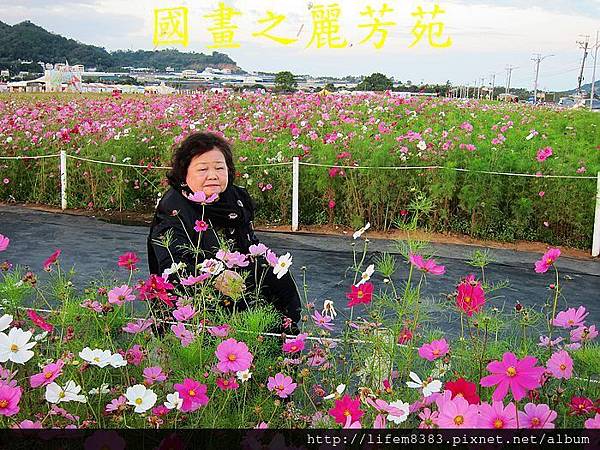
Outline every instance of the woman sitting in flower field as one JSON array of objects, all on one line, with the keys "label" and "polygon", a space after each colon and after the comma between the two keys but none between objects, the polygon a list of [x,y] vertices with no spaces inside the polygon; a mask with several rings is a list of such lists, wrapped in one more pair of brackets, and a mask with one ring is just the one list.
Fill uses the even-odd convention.
[{"label": "woman sitting in flower field", "polygon": [[[168,175],[170,188],[158,204],[148,239],[148,256],[150,273],[187,286],[202,282],[211,275],[217,276],[215,285],[217,289],[235,301],[240,299],[244,291],[253,293],[258,285],[263,296],[295,324],[300,319],[300,300],[295,283],[287,270],[291,261],[289,254],[278,257],[258,240],[253,230],[254,202],[245,189],[234,185],[235,170],[231,146],[226,140],[213,133],[193,133],[184,140],[175,151],[172,160],[172,169]],[[239,273],[227,269],[240,268],[250,273],[245,282]],[[247,306],[242,301],[238,301],[237,309]],[[251,262],[247,255],[256,261]]]}]

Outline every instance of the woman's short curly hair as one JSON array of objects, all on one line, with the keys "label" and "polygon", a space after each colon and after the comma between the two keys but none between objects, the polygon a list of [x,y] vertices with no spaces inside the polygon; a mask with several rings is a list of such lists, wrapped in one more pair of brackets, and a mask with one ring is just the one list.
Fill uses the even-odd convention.
[{"label": "woman's short curly hair", "polygon": [[214,133],[208,132],[196,132],[189,135],[175,148],[171,162],[172,169],[168,172],[167,177],[171,185],[177,189],[184,185],[186,179],[189,166],[193,158],[214,149],[221,151],[224,156],[228,171],[228,185],[232,185],[235,178],[235,169],[231,144],[224,138]]}]

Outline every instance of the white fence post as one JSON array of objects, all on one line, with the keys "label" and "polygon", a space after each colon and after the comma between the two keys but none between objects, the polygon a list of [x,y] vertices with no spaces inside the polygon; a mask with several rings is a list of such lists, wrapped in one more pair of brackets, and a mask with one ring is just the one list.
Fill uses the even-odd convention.
[{"label": "white fence post", "polygon": [[299,157],[293,157],[293,166],[292,194],[292,231],[298,231],[299,206]]},{"label": "white fence post", "polygon": [[595,257],[600,255],[600,172],[598,172],[597,177],[597,189],[595,207],[595,215],[593,236],[592,251],[592,256]]},{"label": "white fence post", "polygon": [[67,156],[65,150],[60,150],[60,171],[61,193],[61,209],[64,210],[67,208],[67,195],[66,191],[67,187]]}]

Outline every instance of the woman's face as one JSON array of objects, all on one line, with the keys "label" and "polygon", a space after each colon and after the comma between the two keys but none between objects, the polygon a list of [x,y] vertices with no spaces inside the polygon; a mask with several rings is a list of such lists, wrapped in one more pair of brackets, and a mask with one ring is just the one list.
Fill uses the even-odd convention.
[{"label": "woman's face", "polygon": [[213,148],[212,150],[196,156],[192,159],[187,171],[186,179],[186,183],[193,192],[203,191],[207,195],[223,192],[227,188],[228,180],[228,170],[224,155],[220,150]]}]

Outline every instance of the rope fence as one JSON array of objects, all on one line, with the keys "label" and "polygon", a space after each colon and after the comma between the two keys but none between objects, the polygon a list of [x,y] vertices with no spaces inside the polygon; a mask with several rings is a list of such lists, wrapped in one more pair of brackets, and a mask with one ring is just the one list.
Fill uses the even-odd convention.
[{"label": "rope fence", "polygon": [[[476,170],[435,165],[429,166],[359,166],[337,165],[301,162],[299,157],[293,157],[292,162],[285,162],[243,165],[243,168],[285,166],[292,165],[292,231],[297,232],[299,223],[299,188],[300,166],[331,168],[367,170],[448,170],[465,173],[472,173],[489,175],[534,178],[585,180],[597,180],[594,223],[591,255],[595,257],[600,255],[600,172],[595,176],[551,175],[523,173],[500,172],[494,171]],[[36,156],[16,156],[12,157],[0,156],[0,160],[21,160],[51,158],[60,157],[61,189],[61,206],[63,210],[67,209],[67,158],[96,164],[150,170],[170,170],[170,166],[139,165],[91,159],[67,154],[65,150],[61,150],[59,154]]]}]

